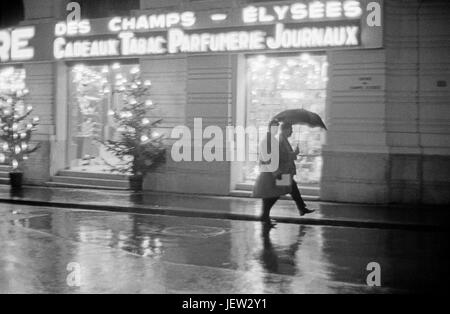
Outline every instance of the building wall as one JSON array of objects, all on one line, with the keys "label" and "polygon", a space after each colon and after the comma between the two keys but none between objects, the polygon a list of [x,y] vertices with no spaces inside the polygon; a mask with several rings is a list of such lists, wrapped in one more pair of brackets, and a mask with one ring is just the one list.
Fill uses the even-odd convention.
[{"label": "building wall", "polygon": [[[29,159],[24,165],[24,181],[28,184],[35,184],[42,185],[49,181],[51,176],[55,173],[54,166],[55,149],[56,121],[55,117],[57,112],[56,91],[57,91],[56,84],[56,63],[52,62],[39,62],[35,63],[25,63],[24,66],[26,73],[26,83],[30,92],[27,99],[34,109],[33,114],[39,116],[40,120],[40,124],[33,136],[32,141],[40,144],[40,149],[30,155]],[[45,0],[41,1],[23,0],[25,20],[21,23],[22,25],[33,24],[61,18],[65,13],[65,4],[71,1],[61,0]],[[58,160],[60,160],[61,149]]]},{"label": "building wall", "polygon": [[[450,4],[444,0],[427,0],[420,6],[420,21],[417,20],[418,0],[385,0],[384,23],[384,49],[369,50],[331,51],[327,53],[329,64],[329,79],[327,99],[327,140],[323,150],[324,159],[321,195],[322,200],[371,203],[414,202],[441,204],[450,202],[450,136],[450,109],[448,105],[450,73],[450,30],[449,25]],[[188,55],[148,57],[140,59],[143,75],[152,80],[154,100],[164,121],[162,128],[168,132],[176,125],[187,125],[193,132],[193,118],[203,117],[203,127],[213,124],[223,128],[237,120],[236,61],[240,56],[234,54]],[[36,139],[42,142],[43,148],[29,161],[25,179],[32,183],[44,183],[55,170],[49,154],[60,156],[64,141],[54,129],[65,128],[53,120],[60,107],[55,85],[59,66],[54,62],[26,64],[27,80],[31,93],[30,98],[42,120]],[[232,167],[229,162],[174,162],[168,157],[168,162],[146,178],[143,187],[147,190],[227,195],[230,191]],[[247,1],[185,0],[141,0],[141,10],[188,8],[201,10],[242,5]],[[26,24],[63,17],[66,0],[49,0],[39,1],[25,0]],[[371,77],[372,90],[355,90],[354,86],[361,85],[361,77]],[[49,143],[56,139],[60,144]]]},{"label": "building wall", "polygon": [[32,0],[23,0],[24,6],[25,19],[25,23],[29,22],[36,23],[51,20],[55,18],[60,18],[66,16],[66,4],[72,1],[68,0],[38,0],[40,1]]},{"label": "building wall", "polygon": [[29,159],[25,164],[24,178],[28,183],[37,184],[42,184],[48,181],[50,177],[49,173],[50,163],[50,138],[54,133],[54,96],[54,87],[53,62],[46,62],[44,63],[28,63],[24,65],[26,73],[26,84],[30,92],[28,96],[28,103],[33,105],[33,115],[37,115],[40,119],[39,125],[32,138],[33,142],[39,143],[42,146],[36,152],[30,155]]},{"label": "building wall", "polygon": [[[384,123],[385,119],[385,54],[383,49],[373,50],[337,51],[328,53],[329,71],[329,79],[327,89],[327,138],[323,150],[323,163],[321,187],[321,199],[339,201],[378,203],[387,201],[388,191],[388,180],[387,173],[389,157]],[[363,85],[358,80],[362,77],[370,77],[372,85],[378,88],[374,90],[361,90],[353,88]]]},{"label": "building wall", "polygon": [[[232,122],[233,90],[233,57],[229,54],[221,54],[219,55],[183,55],[169,58],[165,57],[147,58],[141,63],[145,75],[152,80],[152,92],[162,114],[164,121],[162,126],[166,129],[166,134],[170,136],[170,128],[179,125],[186,125],[194,135],[194,118],[202,118],[203,129],[210,125],[218,126],[225,131],[225,127]],[[231,164],[225,161],[221,162],[217,161],[211,162],[204,161],[174,162],[170,157],[170,145],[167,154],[167,163],[148,176],[144,182],[144,189],[156,191],[224,195],[230,194],[230,180]],[[177,10],[188,7],[196,11],[227,7],[236,5],[236,1],[189,1],[175,0],[165,1],[141,0],[141,10],[156,9]],[[191,153],[192,159],[194,156],[193,150],[203,148],[195,145]],[[174,96],[174,104],[169,105],[170,101]],[[175,139],[169,139],[169,144],[174,143]],[[169,70],[169,77],[165,75]],[[208,141],[204,140],[202,145]]]},{"label": "building wall", "polygon": [[[433,204],[450,203],[450,125],[450,109],[449,105],[450,87],[450,23],[448,17],[450,13],[450,3],[446,1],[426,1],[419,7],[416,1],[408,0],[398,2],[388,2],[386,37],[387,79],[388,80],[386,126],[390,151],[391,170],[390,177],[390,202],[420,201]],[[440,82],[445,82],[446,86],[439,87]]]},{"label": "building wall", "polygon": [[[193,137],[194,131],[194,118],[202,118],[202,125],[203,129],[209,125],[217,125],[224,131],[230,120],[231,116],[230,112],[232,93],[231,83],[232,71],[231,57],[226,55],[208,56],[184,56],[173,58],[149,58],[141,63],[145,75],[153,81],[152,91],[156,102],[164,120],[163,127],[167,130],[166,134],[170,136],[171,128],[180,125],[188,126]],[[169,146],[167,163],[148,176],[144,183],[144,188],[157,191],[165,191],[191,193],[220,194],[224,195],[229,193],[230,164],[226,161],[222,162],[192,161],[174,162],[170,156],[170,144]],[[194,149],[201,149],[208,140],[204,140],[202,146],[194,146],[190,156],[194,157]],[[169,143],[173,143],[176,139],[171,139]],[[202,129],[197,129],[200,133]]]},{"label": "building wall", "polygon": [[[449,91],[450,69],[449,20],[450,7],[447,1],[424,1],[419,10],[420,21],[417,20],[418,2],[414,0],[385,1],[385,48],[373,51],[337,52],[329,53],[330,63],[330,80],[328,90],[329,102],[328,124],[330,128],[324,152],[324,163],[321,196],[323,200],[376,203],[418,203],[442,204],[450,202],[450,156],[450,124]],[[375,92],[348,91],[348,87],[361,76],[370,76],[379,83],[382,88]]]}]

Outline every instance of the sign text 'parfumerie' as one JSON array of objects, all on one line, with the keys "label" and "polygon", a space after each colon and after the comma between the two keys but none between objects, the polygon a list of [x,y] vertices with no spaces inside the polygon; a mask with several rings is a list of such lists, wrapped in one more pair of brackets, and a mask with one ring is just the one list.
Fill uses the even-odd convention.
[{"label": "sign text 'parfumerie'", "polygon": [[[227,12],[196,12],[192,11],[144,14],[130,17],[114,17],[102,19],[59,22],[44,30],[52,30],[53,34],[42,34],[39,25],[0,31],[0,62],[35,60],[35,50],[53,48],[51,52],[44,51],[40,53],[40,59],[77,59],[165,54],[253,51],[278,51],[322,49],[381,48],[381,30],[368,28],[363,22],[366,0],[325,1],[277,2],[273,4],[253,5],[238,9],[231,9]],[[48,37],[52,42],[45,46],[42,42]],[[30,42],[34,38],[34,47]]]}]

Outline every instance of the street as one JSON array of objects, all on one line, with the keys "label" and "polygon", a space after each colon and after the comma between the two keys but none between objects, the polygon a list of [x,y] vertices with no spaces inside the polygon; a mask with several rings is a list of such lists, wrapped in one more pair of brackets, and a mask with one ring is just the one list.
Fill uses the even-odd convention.
[{"label": "street", "polygon": [[[211,219],[50,208],[0,203],[0,293],[253,293],[380,293],[441,292],[449,277],[447,254],[449,238],[446,232],[434,232],[321,226],[278,223],[275,229],[267,230],[258,222],[220,219]],[[369,287],[365,281],[370,272],[366,268],[371,261],[380,264],[380,287]]]}]

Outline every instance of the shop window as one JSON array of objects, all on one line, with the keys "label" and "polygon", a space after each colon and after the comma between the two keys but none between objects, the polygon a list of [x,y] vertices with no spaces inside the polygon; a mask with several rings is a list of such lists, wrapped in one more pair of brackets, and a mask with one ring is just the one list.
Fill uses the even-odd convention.
[{"label": "shop window", "polygon": [[80,4],[81,10],[82,18],[86,18],[90,19],[106,17],[111,16],[125,16],[129,15],[131,10],[138,10],[140,7],[140,0],[81,0],[76,1]]},{"label": "shop window", "polygon": [[69,145],[68,149],[70,162],[69,169],[77,171],[100,172],[109,172],[111,167],[120,162],[114,155],[107,151],[102,142],[111,139],[117,139],[120,135],[111,113],[120,109],[123,105],[122,95],[113,92],[115,81],[130,79],[130,69],[139,65],[135,64],[115,64],[88,65],[78,64],[70,67],[70,83],[69,94],[70,101],[69,120]]},{"label": "shop window", "polygon": [[[247,126],[266,127],[273,116],[284,110],[302,108],[315,112],[325,119],[326,84],[327,80],[327,68],[326,55],[302,54],[293,55],[269,56],[264,55],[248,57],[247,62],[247,101],[246,120]],[[306,126],[295,125],[293,133],[290,139],[291,144],[294,149],[298,144],[302,157],[297,160],[297,182],[314,185],[319,184],[322,166],[321,148],[324,141],[324,132],[318,128],[310,128]],[[248,162],[244,165],[244,181],[253,181],[258,173],[257,162]],[[249,138],[250,142],[257,142],[258,138]],[[255,159],[257,152],[253,151],[254,157]]]},{"label": "shop window", "polygon": [[0,67],[0,93],[13,93],[17,91],[25,88],[25,69],[21,67],[6,66],[8,67]]},{"label": "shop window", "polygon": [[[6,66],[8,67],[0,67],[0,94],[9,94],[14,93],[19,90],[23,90],[26,86],[25,85],[25,69],[18,67]],[[0,164],[2,164],[1,160]]]}]

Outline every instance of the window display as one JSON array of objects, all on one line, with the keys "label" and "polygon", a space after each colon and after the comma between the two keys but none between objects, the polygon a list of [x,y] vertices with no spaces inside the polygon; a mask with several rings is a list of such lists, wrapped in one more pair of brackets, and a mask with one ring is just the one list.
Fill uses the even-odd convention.
[{"label": "window display", "polygon": [[[25,79],[26,76],[24,68],[8,66],[9,67],[0,67],[0,94],[9,94],[14,93],[18,91],[21,91],[26,88]],[[0,164],[5,164],[6,162],[4,156],[0,156]]]},{"label": "window display", "polygon": [[10,93],[15,92],[19,90],[23,90],[25,87],[25,69],[20,67],[15,67],[9,66],[0,68],[0,93]]},{"label": "window display", "polygon": [[[327,79],[327,66],[326,55],[302,54],[293,55],[271,56],[262,55],[249,57],[247,61],[247,103],[246,120],[247,126],[266,127],[271,118],[283,110],[302,108],[317,113],[325,120],[326,85]],[[321,149],[324,139],[324,133],[318,128],[311,128],[306,126],[294,125],[294,131],[290,141],[293,148],[299,146],[301,155],[296,162],[297,170],[296,181],[302,184],[318,184],[320,180],[322,164]],[[258,162],[246,162],[244,168],[244,181],[254,181],[258,173]],[[253,142],[259,140],[255,138],[250,138],[251,147],[255,147]],[[250,153],[257,154],[256,150]]]},{"label": "window display", "polygon": [[124,105],[120,95],[113,93],[114,87],[112,83],[129,79],[131,69],[137,66],[132,64],[116,64],[90,65],[77,64],[70,69],[70,85],[69,142],[70,170],[97,172],[110,172],[111,166],[119,162],[115,156],[108,152],[101,142],[111,139],[115,139],[120,135],[114,122],[112,114]]}]

